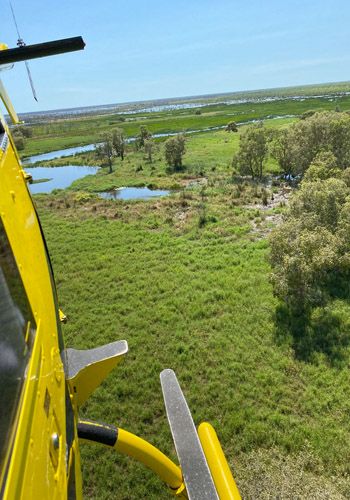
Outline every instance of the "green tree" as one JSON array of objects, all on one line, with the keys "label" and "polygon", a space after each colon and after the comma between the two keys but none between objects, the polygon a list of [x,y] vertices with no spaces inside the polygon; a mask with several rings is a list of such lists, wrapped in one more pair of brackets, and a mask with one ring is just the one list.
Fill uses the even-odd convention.
[{"label": "green tree", "polygon": [[348,188],[343,180],[335,178],[329,178],[325,180],[316,180],[312,182],[302,182],[301,187],[296,194],[292,197],[288,214],[289,219],[302,221],[304,226],[313,229],[324,227],[332,231],[336,229],[341,209],[344,204],[349,192]]},{"label": "green tree", "polygon": [[95,153],[97,157],[100,161],[102,166],[109,166],[109,173],[112,173],[112,167],[114,154],[113,141],[113,137],[111,133],[105,133],[100,136],[101,142],[95,145]]},{"label": "green tree", "polygon": [[263,175],[263,171],[264,161],[266,158],[268,150],[267,143],[267,138],[263,124],[253,124],[255,125],[248,126],[242,133],[240,137],[239,149],[237,154],[234,158],[233,162],[235,167],[236,164],[241,175],[250,175],[253,179],[257,178],[261,179]]},{"label": "green tree", "polygon": [[12,134],[13,139],[16,147],[18,151],[23,150],[25,146],[25,139],[23,135],[19,129],[15,129]]},{"label": "green tree", "polygon": [[298,145],[295,139],[293,132],[290,128],[285,129],[276,130],[271,140],[270,151],[271,155],[278,163],[284,175],[288,177],[298,174]]},{"label": "green tree", "polygon": [[182,159],[185,152],[185,142],[186,140],[184,134],[179,134],[174,137],[169,138],[165,143],[165,158],[168,165],[174,170],[180,170],[182,167]]},{"label": "green tree", "polygon": [[152,135],[152,134],[147,128],[147,127],[142,125],[141,127],[140,125],[139,133],[136,137],[135,144],[137,150],[143,149],[145,145],[145,141],[151,139]]},{"label": "green tree", "polygon": [[16,128],[16,130],[20,131],[20,132],[24,137],[29,138],[33,136],[33,132],[32,128],[27,125],[18,125]]},{"label": "green tree", "polygon": [[315,158],[311,163],[309,167],[306,171],[304,177],[304,181],[310,181],[325,180],[332,177],[341,177],[341,170],[337,167],[335,155],[330,151],[323,151],[318,153]]},{"label": "green tree", "polygon": [[350,189],[341,178],[329,176],[332,171],[338,176],[341,171],[335,167],[334,154],[327,152],[317,156],[301,184],[300,188],[292,197],[283,223],[273,231],[270,241],[271,245],[270,259],[273,271],[271,277],[274,293],[280,300],[276,315],[277,327],[292,335],[294,348],[297,354],[306,358],[314,351],[321,351],[330,356],[340,356],[349,341],[349,334],[345,335],[342,317],[337,300],[350,296]]},{"label": "green tree", "polygon": [[147,157],[147,161],[150,163],[152,163],[153,159],[153,154],[155,147],[155,145],[152,139],[148,139],[144,141],[144,151]]},{"label": "green tree", "polygon": [[308,110],[304,112],[300,115],[300,119],[306,119],[314,115],[317,111],[315,110]]},{"label": "green tree", "polygon": [[336,238],[329,229],[323,227],[311,228],[309,223],[306,223],[301,219],[287,221],[275,230],[271,238],[271,253],[270,258],[273,269],[271,278],[275,295],[287,305],[293,316],[302,316],[308,313],[312,307],[325,305],[328,294],[324,285],[329,272],[333,269],[337,261]]},{"label": "green tree", "polygon": [[342,171],[341,176],[341,178],[349,188],[350,186],[350,167]]},{"label": "green tree", "polygon": [[320,138],[323,134],[319,131],[323,128],[324,123],[320,123],[317,116],[313,115],[309,118],[295,123],[288,130],[288,138],[289,142],[294,174],[304,174],[310,164],[318,152],[323,148],[323,144],[320,142]]},{"label": "green tree", "polygon": [[238,128],[236,122],[232,121],[228,122],[225,129],[227,132],[238,132]]},{"label": "green tree", "polygon": [[287,175],[294,174],[304,174],[311,164],[320,153],[324,152],[328,152],[333,154],[336,160],[336,164],[339,168],[344,169],[350,166],[350,117],[348,113],[334,112],[314,112],[298,122],[293,123],[288,129],[284,129],[274,132],[270,145],[270,153],[278,162],[282,170]]},{"label": "green tree", "polygon": [[109,166],[109,173],[112,173],[113,159],[115,157],[120,157],[123,161],[125,153],[125,140],[123,130],[119,128],[115,128],[112,132],[105,133],[100,136],[101,140],[98,144],[95,145],[95,153],[98,159],[100,160],[101,166]]},{"label": "green tree", "polygon": [[330,149],[336,158],[338,166],[343,169],[350,167],[350,118],[349,114],[340,112],[335,112],[333,113],[329,113],[330,118],[329,121],[329,135]]},{"label": "green tree", "polygon": [[116,157],[120,157],[122,161],[123,161],[125,153],[125,141],[123,129],[117,128],[113,130],[112,135],[112,145],[114,154]]}]

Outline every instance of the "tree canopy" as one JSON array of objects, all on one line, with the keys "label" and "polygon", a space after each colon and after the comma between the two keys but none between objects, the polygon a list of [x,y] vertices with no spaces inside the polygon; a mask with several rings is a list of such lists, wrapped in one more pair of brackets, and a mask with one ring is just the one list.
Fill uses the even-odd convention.
[{"label": "tree canopy", "polygon": [[102,166],[109,166],[109,173],[112,173],[113,157],[120,157],[123,161],[125,153],[125,140],[123,130],[118,128],[109,133],[105,133],[100,136],[100,142],[95,145],[95,152],[97,157],[100,161]]},{"label": "tree canopy", "polygon": [[339,299],[350,296],[350,206],[349,169],[342,170],[336,166],[335,156],[329,152],[321,152],[316,157],[301,183],[300,188],[292,197],[282,224],[274,230],[271,236],[271,247],[270,260],[272,267],[271,279],[275,296],[280,299],[279,314],[279,323],[292,334],[293,345],[298,355],[307,358],[313,350],[321,351],[332,358],[341,356],[342,351],[348,344],[350,340],[345,330]]},{"label": "tree canopy", "polygon": [[186,140],[184,134],[179,134],[174,137],[170,137],[165,143],[165,158],[168,165],[174,170],[178,170],[182,168],[182,159],[185,152],[185,142]]},{"label": "tree canopy", "polygon": [[238,132],[238,128],[236,122],[232,121],[231,121],[227,123],[225,130],[228,132]]},{"label": "tree canopy", "polygon": [[253,179],[257,178],[261,179],[263,175],[264,162],[266,158],[268,150],[267,143],[267,135],[264,127],[262,123],[258,123],[247,127],[242,133],[240,137],[239,149],[237,154],[233,160],[233,166],[238,167],[238,171],[243,175],[251,175]]},{"label": "tree canopy", "polygon": [[304,174],[319,153],[324,152],[328,152],[333,154],[335,158],[337,166],[342,169],[347,168],[350,164],[350,116],[348,113],[334,112],[314,112],[305,117],[301,120],[294,123],[288,128],[275,131],[272,138],[270,151],[272,156],[277,160],[283,172],[287,175],[291,175]]},{"label": "tree canopy", "polygon": [[139,133],[136,137],[135,141],[135,145],[137,150],[144,148],[145,144],[146,141],[151,139],[152,138],[152,134],[148,129],[147,127],[142,125],[141,127],[140,125]]}]

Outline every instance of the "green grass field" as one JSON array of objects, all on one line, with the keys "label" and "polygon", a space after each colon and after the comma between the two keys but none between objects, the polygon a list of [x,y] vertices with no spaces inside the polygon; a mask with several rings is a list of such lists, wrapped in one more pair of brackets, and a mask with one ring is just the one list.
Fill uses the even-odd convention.
[{"label": "green grass field", "polygon": [[[267,190],[269,199],[282,188],[260,185],[232,177],[231,157],[238,146],[239,135],[220,131],[190,136],[187,141],[183,172],[167,175],[160,141],[153,164],[148,164],[141,153],[129,152],[123,162],[116,159],[112,175],[103,170],[97,175],[76,181],[68,190],[35,197],[53,264],[60,305],[70,321],[63,327],[67,346],[78,348],[90,348],[119,339],[127,339],[130,351],[125,360],[94,393],[81,411],[83,416],[118,425],[145,438],[176,459],[162,399],[159,377],[160,370],[169,367],[176,371],[196,423],[208,419],[216,429],[243,497],[247,499],[294,498],[317,499],[350,498],[350,404],[348,367],[333,367],[321,354],[312,364],[296,360],[289,339],[276,339],[274,319],[276,303],[269,280],[269,250],[268,233],[283,209],[279,204],[263,210],[261,202],[263,190]],[[141,466],[104,448],[84,444],[81,448],[85,497],[97,500],[115,498],[119,500],[172,498],[157,478]],[[146,201],[108,201],[99,199],[95,193],[115,187],[145,185],[178,189],[172,196]],[[175,113],[174,117],[146,118],[151,131],[191,127],[190,120],[201,120],[207,125],[209,117],[205,115],[183,117]],[[46,147],[43,141],[53,140],[50,147],[57,149],[60,140],[53,127],[52,136],[29,141],[27,151],[42,152]],[[83,137],[85,142],[92,142],[84,127],[94,122],[87,118],[85,125],[72,124],[72,138]],[[268,126],[287,127],[291,119],[268,121]],[[112,117],[95,118],[97,129],[101,131]],[[74,161],[94,161],[90,153],[75,157]],[[276,172],[276,164],[269,159],[267,171]],[[228,120],[225,114],[212,114],[215,120]],[[138,122],[127,131],[131,134],[140,126]],[[75,126],[80,135],[74,136]]]},{"label": "green grass field", "polygon": [[[275,340],[273,316],[276,305],[269,282],[268,245],[266,239],[256,240],[250,224],[249,213],[229,204],[230,195],[218,192],[206,201],[208,214],[216,217],[201,230],[198,225],[200,196],[184,201],[180,196],[149,202],[107,203],[86,215],[86,203],[40,210],[57,281],[60,304],[70,321],[64,328],[67,345],[78,348],[88,348],[122,338],[128,339],[130,352],[125,361],[94,394],[82,411],[83,415],[119,425],[146,438],[174,457],[174,453],[163,406],[158,373],[167,366],[177,372],[197,424],[207,419],[216,427],[242,493],[253,499],[260,486],[248,471],[264,464],[249,456],[259,449],[268,464],[270,448],[272,456],[278,456],[280,474],[287,458],[302,455],[307,447],[311,455],[300,472],[313,476],[301,484],[291,477],[297,491],[312,487],[313,482],[324,484],[325,491],[349,492],[340,480],[349,472],[349,445],[350,431],[347,369],[334,369],[321,360],[317,366],[296,361],[287,341],[283,346]],[[82,449],[86,497],[99,499],[166,498],[167,494],[160,482],[140,466],[107,450],[84,445]],[[272,482],[278,487],[277,475],[270,473]]]}]

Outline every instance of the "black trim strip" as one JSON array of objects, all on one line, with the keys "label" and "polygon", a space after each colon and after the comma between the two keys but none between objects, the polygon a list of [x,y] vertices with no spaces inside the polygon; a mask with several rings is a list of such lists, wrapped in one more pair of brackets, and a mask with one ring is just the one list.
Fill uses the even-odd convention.
[{"label": "black trim strip", "polygon": [[118,437],[118,429],[114,426],[88,420],[79,420],[77,429],[79,438],[100,443],[106,445],[113,447],[117,441]]},{"label": "black trim strip", "polygon": [[[56,284],[55,280],[54,273],[48,248],[44,233],[42,226],[36,206],[29,190],[28,186],[26,186],[29,197],[32,204],[32,207],[35,213],[40,232],[41,233],[42,241],[45,251],[46,260],[47,262],[52,291],[55,308],[56,320],[58,340],[59,347],[61,354],[61,356],[64,351],[64,342],[61,327],[61,323],[59,317],[59,313],[58,298]],[[62,358],[63,365],[66,364]]]}]

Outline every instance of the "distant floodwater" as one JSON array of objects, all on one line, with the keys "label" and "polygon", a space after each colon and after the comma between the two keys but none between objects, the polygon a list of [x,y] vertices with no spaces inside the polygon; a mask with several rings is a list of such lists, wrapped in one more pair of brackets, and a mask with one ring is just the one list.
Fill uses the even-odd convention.
[{"label": "distant floodwater", "polygon": [[259,103],[292,100],[309,100],[321,98],[327,99],[331,99],[350,95],[350,91],[346,90],[331,92],[316,92],[313,94],[298,94],[297,89],[295,94],[282,94],[280,89],[276,89],[276,93],[274,96],[269,90],[267,96],[265,91],[216,94],[201,96],[192,96],[179,99],[175,98],[150,101],[113,104],[91,106],[27,113],[21,113],[20,116],[28,125],[32,122],[42,121],[51,119],[81,115],[102,114],[106,114],[113,113],[123,115],[130,115],[140,113],[147,113],[199,108],[210,106],[223,105],[231,105],[249,103]]}]

